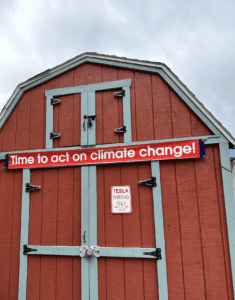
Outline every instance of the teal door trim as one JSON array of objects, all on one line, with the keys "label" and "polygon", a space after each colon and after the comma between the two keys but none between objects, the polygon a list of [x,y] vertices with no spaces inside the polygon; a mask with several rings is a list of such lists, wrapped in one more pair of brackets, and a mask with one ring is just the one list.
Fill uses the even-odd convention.
[{"label": "teal door trim", "polygon": [[53,105],[50,103],[54,96],[70,95],[72,94],[81,93],[81,146],[92,145],[96,145],[96,131],[95,122],[94,120],[92,126],[88,126],[88,119],[84,119],[84,115],[85,116],[95,115],[95,92],[97,91],[108,90],[117,88],[121,88],[125,91],[125,95],[123,98],[123,116],[124,124],[126,127],[126,133],[124,133],[124,142],[131,142],[131,120],[130,95],[130,91],[131,79],[124,79],[126,80],[121,80],[88,85],[71,87],[51,90],[45,90],[46,100],[46,141],[46,149],[53,149],[53,139],[50,138],[50,133],[53,132]]},{"label": "teal door trim", "polygon": [[24,245],[28,245],[29,227],[29,217],[30,197],[30,193],[26,192],[26,183],[30,183],[30,169],[24,169],[23,172],[22,193],[22,198],[21,219],[21,226],[20,247],[20,257],[19,278],[18,300],[26,300],[27,294],[27,255],[23,255],[23,249]]},{"label": "teal door trim", "polygon": [[232,275],[233,285],[233,290],[235,286],[235,230],[235,202],[234,198],[233,185],[230,160],[229,149],[228,143],[220,143],[219,145],[220,153],[221,167],[223,183],[223,187],[225,204],[227,224],[228,235],[229,243],[230,255]]},{"label": "teal door trim", "polygon": [[163,217],[162,200],[161,191],[160,168],[160,161],[155,161],[151,163],[151,168],[152,176],[157,178],[156,179],[157,186],[152,188],[153,197],[154,215],[155,227],[155,231],[156,247],[161,249],[162,259],[157,262],[158,278],[159,300],[167,300],[168,298],[167,272],[166,259],[165,247],[164,228]]}]

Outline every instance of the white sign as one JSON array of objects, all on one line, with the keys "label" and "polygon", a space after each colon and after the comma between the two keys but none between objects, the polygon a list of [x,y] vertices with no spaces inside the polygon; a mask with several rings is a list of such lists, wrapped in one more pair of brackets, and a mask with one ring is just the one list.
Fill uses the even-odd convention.
[{"label": "white sign", "polygon": [[111,188],[111,211],[113,214],[120,213],[132,213],[131,198],[130,186],[114,186],[112,187]]}]

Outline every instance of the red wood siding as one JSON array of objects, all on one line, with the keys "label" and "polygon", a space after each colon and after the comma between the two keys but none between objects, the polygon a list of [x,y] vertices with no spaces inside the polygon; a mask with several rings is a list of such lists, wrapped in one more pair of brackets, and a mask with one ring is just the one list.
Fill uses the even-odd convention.
[{"label": "red wood siding", "polygon": [[[31,194],[30,205],[29,240],[29,245],[68,246],[79,246],[81,239],[81,182],[81,175],[80,168],[62,168],[60,169],[34,170],[31,173],[31,183],[35,185],[40,185],[42,189]],[[81,291],[81,266],[80,257],[36,256],[29,256],[28,265],[27,299],[48,299],[51,297],[57,299],[80,299]]]},{"label": "red wood siding", "polygon": [[22,171],[10,171],[4,168],[4,161],[0,161],[0,238],[0,299],[17,299],[18,297],[19,264],[20,240],[21,214],[22,182]]},{"label": "red wood siding", "polygon": [[[152,192],[151,187],[145,186],[141,186],[137,183],[141,180],[145,180],[151,178],[151,170],[149,162],[148,164],[130,164],[100,167],[97,168],[97,195],[98,241],[98,245],[105,247],[147,247],[152,248],[156,247],[155,238]],[[123,299],[128,300],[133,299],[158,299],[157,276],[157,269],[156,260],[140,259],[104,258],[98,259],[99,284],[99,299]],[[130,185],[132,201],[132,214],[112,214],[110,198],[111,196],[111,186]]]},{"label": "red wood siding", "polygon": [[206,146],[206,157],[197,160],[170,162],[162,161],[160,165],[165,237],[166,248],[167,270],[169,294],[169,299],[233,299],[232,283],[226,222],[224,202],[222,187],[222,180],[218,146]]},{"label": "red wood siding", "polygon": [[[86,63],[28,91],[23,95],[10,116],[1,130],[2,134],[2,141],[0,138],[0,150],[4,152],[18,150],[40,149],[45,148],[45,132],[46,128],[45,117],[46,113],[45,108],[45,90],[98,83],[132,78],[131,89],[131,95],[132,137],[133,141],[156,140],[163,139],[207,135],[212,133],[203,123],[187,106],[180,98],[158,74],[136,71],[113,67],[95,64]],[[55,147],[73,146],[80,144],[80,121],[81,97],[79,93],[74,95],[60,97],[63,103],[54,106],[54,132],[61,133],[61,137],[53,142]],[[115,134],[114,129],[123,126],[122,113],[122,100],[118,99],[113,96],[114,91],[98,92],[96,94],[97,132],[97,143],[101,144],[104,143],[123,142],[123,134]]]}]

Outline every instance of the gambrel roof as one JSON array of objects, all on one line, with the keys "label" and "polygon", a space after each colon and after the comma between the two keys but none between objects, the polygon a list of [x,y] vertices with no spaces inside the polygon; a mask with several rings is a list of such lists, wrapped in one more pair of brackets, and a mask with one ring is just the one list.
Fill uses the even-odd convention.
[{"label": "gambrel roof", "polygon": [[2,110],[0,114],[0,128],[2,127],[18,101],[25,91],[67,71],[86,62],[101,64],[143,71],[159,73],[162,77],[189,106],[190,102],[194,104],[199,110],[204,123],[212,123],[218,131],[222,133],[225,138],[235,147],[235,139],[227,129],[214,117],[212,113],[205,108],[205,107],[195,96],[182,82],[164,63],[147,61],[145,60],[129,59],[125,57],[120,57],[101,54],[90,52],[86,52],[75,57],[51,69],[49,69],[23,82],[18,85]]}]

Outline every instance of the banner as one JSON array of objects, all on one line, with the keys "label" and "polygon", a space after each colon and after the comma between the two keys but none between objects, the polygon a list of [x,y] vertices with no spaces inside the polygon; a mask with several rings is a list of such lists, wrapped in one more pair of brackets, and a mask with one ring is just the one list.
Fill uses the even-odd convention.
[{"label": "banner", "polygon": [[5,164],[8,169],[39,168],[69,166],[76,166],[112,163],[139,162],[144,161],[164,160],[175,159],[181,159],[198,158],[204,155],[204,143],[200,140],[189,140],[187,141],[168,142],[160,143],[153,143],[134,145],[114,146],[98,148],[89,148],[70,150],[37,151],[33,152],[12,153],[7,155],[5,160]]}]

